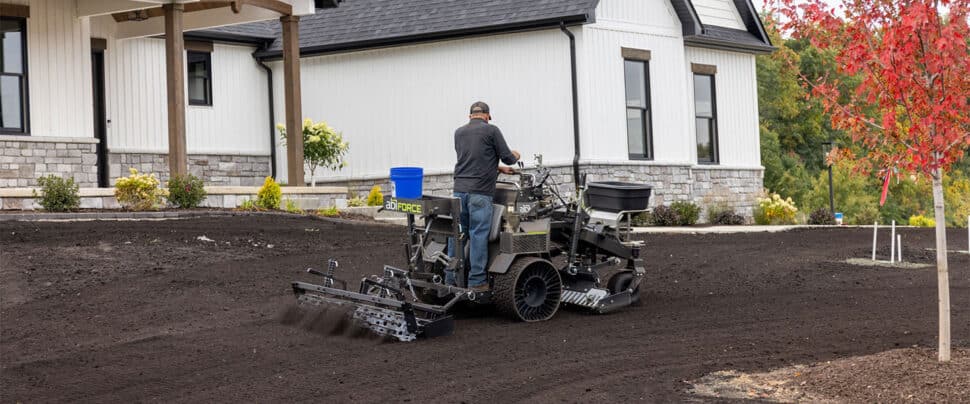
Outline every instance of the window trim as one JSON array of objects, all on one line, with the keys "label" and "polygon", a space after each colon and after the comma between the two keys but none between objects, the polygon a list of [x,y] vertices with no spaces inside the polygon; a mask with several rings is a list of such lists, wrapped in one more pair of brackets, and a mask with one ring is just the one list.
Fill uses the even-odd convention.
[{"label": "window trim", "polygon": [[696,98],[695,96],[694,109],[695,149],[697,144],[697,126],[696,121],[699,119],[706,119],[709,121],[711,145],[711,160],[706,160],[702,161],[699,156],[695,155],[698,165],[720,165],[719,129],[718,129],[717,106],[716,73],[716,66],[694,65],[707,67],[707,69],[700,69],[692,68],[693,71],[692,80],[697,76],[705,76],[710,78],[711,102],[711,117],[701,116],[697,115]]},{"label": "window trim", "polygon": [[27,17],[2,15],[0,20],[16,21],[20,23],[22,29],[21,42],[22,74],[4,73],[0,72],[0,76],[13,76],[20,77],[21,93],[21,128],[8,128],[0,127],[0,134],[5,135],[11,135],[30,136],[30,130],[29,73],[28,48],[28,42],[27,37],[28,33],[28,29],[27,25],[28,21]]},{"label": "window trim", "polygon": [[[623,61],[624,93],[624,111],[625,119],[629,119],[627,114],[631,110],[636,110],[641,111],[646,119],[643,120],[642,130],[645,136],[643,142],[646,149],[646,153],[633,153],[629,148],[629,128],[627,125],[626,141],[628,149],[628,160],[652,161],[655,157],[653,135],[652,100],[651,93],[650,70],[650,52],[635,50],[627,48],[622,48]],[[645,94],[646,98],[644,107],[632,107],[627,104],[626,83],[625,71],[627,62],[642,63],[644,67],[644,76]]]},{"label": "window trim", "polygon": [[[198,50],[187,50],[186,55],[186,64],[187,74],[189,74],[188,68],[189,64],[189,56],[193,54],[204,55],[208,75],[205,77],[206,93],[208,96],[207,100],[192,99],[191,92],[187,87],[186,95],[189,106],[195,106],[210,107],[214,105],[213,76],[212,57],[212,53]],[[192,82],[191,77],[187,77],[187,86]]]}]

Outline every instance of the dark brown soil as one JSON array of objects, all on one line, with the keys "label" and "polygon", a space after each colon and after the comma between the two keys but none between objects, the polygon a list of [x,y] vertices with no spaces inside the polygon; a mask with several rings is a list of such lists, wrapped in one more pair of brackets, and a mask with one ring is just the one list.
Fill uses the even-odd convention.
[{"label": "dark brown soil", "polygon": [[[453,336],[405,344],[355,338],[281,324],[284,312],[293,304],[288,282],[308,278],[302,271],[331,257],[340,259],[342,276],[350,281],[378,271],[384,263],[402,265],[404,228],[285,216],[254,216],[162,221],[53,223],[0,222],[0,402],[196,401],[467,402],[518,401],[566,402],[681,401],[691,399],[689,381],[719,370],[764,371],[789,365],[814,363],[913,346],[934,347],[936,339],[936,271],[851,266],[841,262],[850,257],[867,257],[872,234],[864,229],[821,229],[769,234],[689,235],[646,235],[647,282],[642,288],[642,305],[601,317],[567,310],[545,323],[523,324],[479,312],[462,315]],[[970,347],[970,255],[950,255],[954,346]],[[912,249],[933,247],[932,230],[903,229],[904,243]],[[966,245],[966,231],[950,232],[950,248]]]}]

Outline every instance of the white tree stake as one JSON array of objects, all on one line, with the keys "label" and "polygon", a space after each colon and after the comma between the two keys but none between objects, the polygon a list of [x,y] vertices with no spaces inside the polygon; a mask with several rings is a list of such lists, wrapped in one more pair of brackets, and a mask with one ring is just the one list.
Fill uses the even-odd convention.
[{"label": "white tree stake", "polygon": [[896,235],[895,228],[896,224],[895,220],[892,221],[891,230],[891,242],[890,259],[890,263],[894,263],[895,261],[895,243]]},{"label": "white tree stake", "polygon": [[898,262],[901,263],[903,262],[902,257],[902,251],[901,234],[897,236],[897,254]]},{"label": "white tree stake", "polygon": [[878,222],[874,222],[873,231],[873,238],[872,257],[872,261],[876,261],[877,238],[878,224]]}]

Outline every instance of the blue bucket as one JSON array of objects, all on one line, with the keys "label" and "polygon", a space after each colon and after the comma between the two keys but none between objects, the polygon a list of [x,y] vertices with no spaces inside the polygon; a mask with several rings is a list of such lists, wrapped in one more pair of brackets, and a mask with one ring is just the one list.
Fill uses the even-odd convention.
[{"label": "blue bucket", "polygon": [[417,167],[395,167],[390,169],[390,178],[394,186],[393,191],[393,197],[407,199],[418,199],[422,197],[423,191],[423,168]]}]

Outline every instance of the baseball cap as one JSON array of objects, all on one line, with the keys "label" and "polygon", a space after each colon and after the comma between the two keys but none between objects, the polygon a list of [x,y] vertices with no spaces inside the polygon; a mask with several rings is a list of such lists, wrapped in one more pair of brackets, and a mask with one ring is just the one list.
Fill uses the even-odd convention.
[{"label": "baseball cap", "polygon": [[490,110],[488,105],[486,103],[479,101],[480,102],[476,102],[471,106],[470,111],[471,114],[482,113],[486,114],[490,114]]}]

